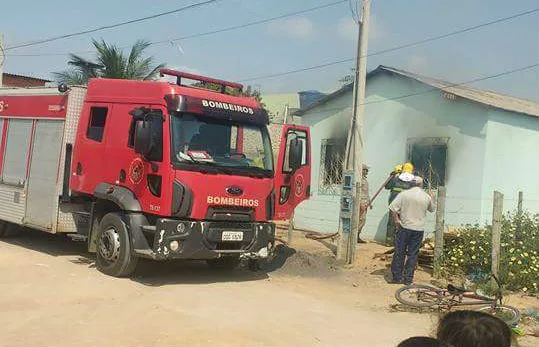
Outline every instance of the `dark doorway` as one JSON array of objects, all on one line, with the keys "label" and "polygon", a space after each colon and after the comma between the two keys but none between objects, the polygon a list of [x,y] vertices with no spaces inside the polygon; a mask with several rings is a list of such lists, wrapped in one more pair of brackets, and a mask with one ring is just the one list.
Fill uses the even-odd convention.
[{"label": "dark doorway", "polygon": [[445,185],[446,179],[446,171],[447,145],[443,139],[430,139],[428,140],[423,140],[415,141],[410,144],[409,158],[415,167],[416,174],[424,178],[426,188],[427,187],[436,188],[436,187]]}]

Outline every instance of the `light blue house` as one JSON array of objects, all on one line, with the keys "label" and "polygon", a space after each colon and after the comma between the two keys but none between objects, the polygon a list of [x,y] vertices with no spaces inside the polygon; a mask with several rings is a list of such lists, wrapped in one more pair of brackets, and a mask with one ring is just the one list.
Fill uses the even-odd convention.
[{"label": "light blue house", "polygon": [[[365,161],[371,168],[369,179],[372,194],[385,180],[395,165],[411,160],[426,179],[430,180],[432,186],[445,185],[447,190],[445,214],[446,225],[458,226],[467,223],[483,223],[491,220],[493,190],[500,190],[505,196],[504,211],[516,208],[518,192],[524,192],[524,208],[539,213],[539,105],[533,102],[429,78],[394,68],[380,66],[368,74],[363,132]],[[347,85],[296,113],[301,119],[301,124],[311,126],[312,138],[312,197],[298,206],[295,216],[295,226],[301,229],[330,233],[338,231],[340,187],[344,149],[352,111],[352,85]],[[386,231],[388,191],[383,190],[369,212],[363,234],[365,238],[384,240]],[[434,215],[430,215],[426,234],[434,231]]]}]

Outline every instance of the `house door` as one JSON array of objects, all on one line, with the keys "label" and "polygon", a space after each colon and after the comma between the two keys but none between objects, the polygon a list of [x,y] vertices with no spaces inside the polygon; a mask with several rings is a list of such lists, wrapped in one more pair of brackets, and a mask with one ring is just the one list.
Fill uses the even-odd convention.
[{"label": "house door", "polygon": [[64,122],[55,120],[37,120],[35,130],[31,156],[31,160],[28,183],[26,214],[25,215],[25,223],[49,229],[52,229],[53,217],[55,214],[54,207],[57,205],[54,199],[58,199],[58,172]]}]

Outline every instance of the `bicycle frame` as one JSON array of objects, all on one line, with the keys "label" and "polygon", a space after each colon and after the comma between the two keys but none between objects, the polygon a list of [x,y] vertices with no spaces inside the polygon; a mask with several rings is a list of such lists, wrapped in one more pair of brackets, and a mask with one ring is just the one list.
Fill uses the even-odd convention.
[{"label": "bicycle frame", "polygon": [[[473,292],[465,291],[467,292],[459,292],[455,293],[447,289],[441,289],[441,287],[437,293],[437,298],[436,298],[438,306],[446,306],[450,309],[456,306],[469,306],[490,305],[495,308],[498,304],[502,306],[502,301],[503,297],[501,284],[498,279],[495,275],[490,275],[494,279],[498,286],[498,288],[493,298],[480,295]],[[421,295],[428,295],[428,293],[421,293]],[[471,300],[463,300],[465,299],[473,299]]]}]

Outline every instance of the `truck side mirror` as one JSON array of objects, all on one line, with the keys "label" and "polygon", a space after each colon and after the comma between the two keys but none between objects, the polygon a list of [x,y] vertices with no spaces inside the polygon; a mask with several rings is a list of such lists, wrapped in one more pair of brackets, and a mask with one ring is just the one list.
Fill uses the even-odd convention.
[{"label": "truck side mirror", "polygon": [[146,155],[150,153],[152,148],[152,139],[151,122],[146,120],[140,120],[136,122],[134,140],[134,146],[135,152],[141,154]]},{"label": "truck side mirror", "polygon": [[301,167],[301,165],[303,154],[303,147],[301,142],[299,138],[298,139],[297,137],[290,140],[289,146],[288,151],[289,149],[289,166],[292,170],[292,172],[294,172]]}]

